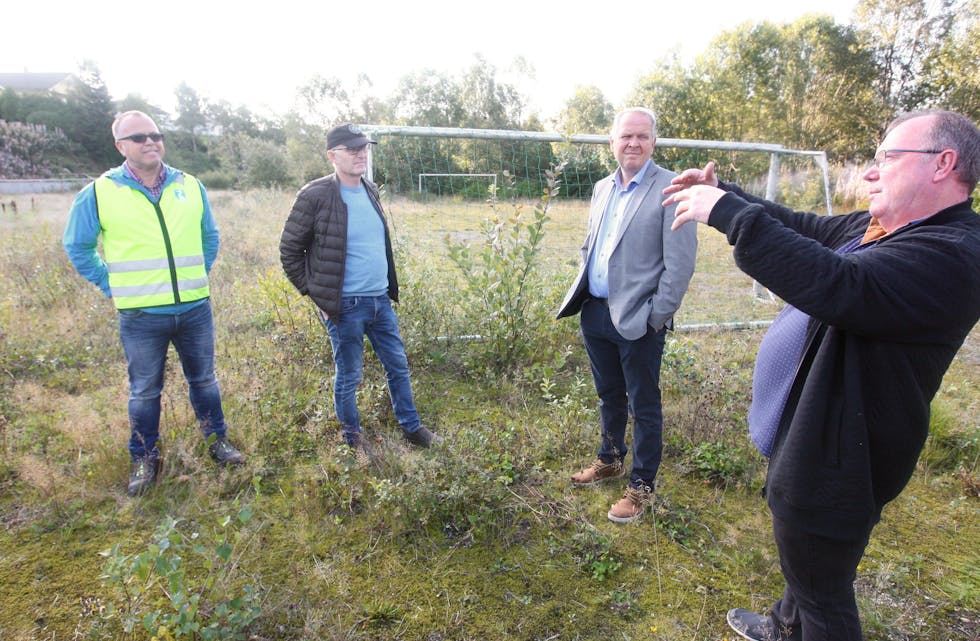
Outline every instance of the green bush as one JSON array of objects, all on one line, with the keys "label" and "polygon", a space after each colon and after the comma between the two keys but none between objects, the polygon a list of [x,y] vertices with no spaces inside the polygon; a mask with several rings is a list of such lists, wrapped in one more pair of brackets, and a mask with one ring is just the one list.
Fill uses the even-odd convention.
[{"label": "green bush", "polygon": [[622,563],[613,552],[613,540],[590,526],[584,524],[580,526],[580,531],[572,537],[573,552],[583,568],[593,579],[602,582],[621,569]]},{"label": "green bush", "polygon": [[[251,585],[246,585],[236,594],[229,582],[238,565],[232,561],[233,545],[241,535],[236,528],[246,525],[253,515],[250,508],[242,507],[234,518],[225,518],[210,541],[199,531],[188,534],[179,529],[180,521],[169,517],[163,519],[143,553],[125,554],[118,544],[100,553],[106,559],[101,577],[104,584],[113,589],[115,599],[109,602],[100,624],[116,621],[128,638],[134,638],[138,625],[154,638],[210,641],[245,639],[245,629],[261,615],[260,596]],[[194,558],[200,565],[193,568],[184,562]]]},{"label": "green bush", "polygon": [[198,177],[207,190],[225,190],[234,188],[237,183],[236,177],[233,173],[217,170],[205,171]]},{"label": "green bush", "polygon": [[693,474],[705,480],[720,486],[735,486],[740,485],[747,481],[754,466],[750,461],[746,453],[742,450],[720,442],[703,442],[698,444],[688,453],[687,458],[693,469]]},{"label": "green bush", "polygon": [[444,241],[451,261],[462,273],[462,284],[458,291],[460,305],[467,325],[479,329],[482,362],[498,373],[509,370],[531,353],[540,329],[552,311],[544,306],[540,293],[545,288],[536,273],[550,203],[559,191],[561,170],[559,166],[547,173],[549,183],[534,210],[531,221],[527,223],[521,205],[515,204],[512,212],[505,220],[499,215],[496,194],[490,199],[494,214],[483,222],[483,244],[478,253],[466,243],[454,241],[447,235]]}]

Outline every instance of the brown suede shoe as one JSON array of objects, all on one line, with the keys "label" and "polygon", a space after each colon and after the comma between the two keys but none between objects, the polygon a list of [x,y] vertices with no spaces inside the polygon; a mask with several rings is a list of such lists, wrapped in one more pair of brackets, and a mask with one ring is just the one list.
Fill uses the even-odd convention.
[{"label": "brown suede shoe", "polygon": [[622,461],[615,459],[610,463],[605,463],[599,457],[589,465],[590,466],[575,474],[571,478],[573,485],[578,486],[590,486],[598,482],[621,477],[624,475],[625,471]]},{"label": "brown suede shoe", "polygon": [[623,498],[613,505],[607,515],[610,520],[617,523],[629,523],[639,519],[643,515],[651,501],[653,494],[652,488],[648,486],[642,485],[635,487],[631,485],[626,490]]}]

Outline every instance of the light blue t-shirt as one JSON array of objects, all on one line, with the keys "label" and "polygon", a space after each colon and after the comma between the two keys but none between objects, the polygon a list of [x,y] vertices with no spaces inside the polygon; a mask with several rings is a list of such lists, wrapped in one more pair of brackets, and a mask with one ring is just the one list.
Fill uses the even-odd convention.
[{"label": "light blue t-shirt", "polygon": [[380,296],[388,291],[388,267],[385,250],[384,223],[374,207],[363,184],[356,187],[349,187],[341,185],[340,194],[348,209],[347,239],[345,265],[345,272],[342,296]]}]

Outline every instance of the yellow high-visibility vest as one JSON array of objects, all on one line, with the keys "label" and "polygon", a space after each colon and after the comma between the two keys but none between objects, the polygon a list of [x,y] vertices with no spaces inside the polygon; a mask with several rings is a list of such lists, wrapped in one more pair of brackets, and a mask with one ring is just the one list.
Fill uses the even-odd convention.
[{"label": "yellow high-visibility vest", "polygon": [[164,189],[157,204],[139,190],[104,176],[95,180],[95,193],[112,298],[117,308],[126,309],[157,306],[195,301],[209,296],[209,288],[203,253],[202,225],[204,206],[200,185],[193,176],[183,174]]}]

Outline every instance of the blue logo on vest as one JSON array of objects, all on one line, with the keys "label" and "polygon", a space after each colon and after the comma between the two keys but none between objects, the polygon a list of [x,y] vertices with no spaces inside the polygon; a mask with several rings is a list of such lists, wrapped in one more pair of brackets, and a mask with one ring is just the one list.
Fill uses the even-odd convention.
[{"label": "blue logo on vest", "polygon": [[181,201],[186,200],[187,196],[186,197],[186,192],[182,189],[176,189],[174,192],[174,196],[176,200]]}]

